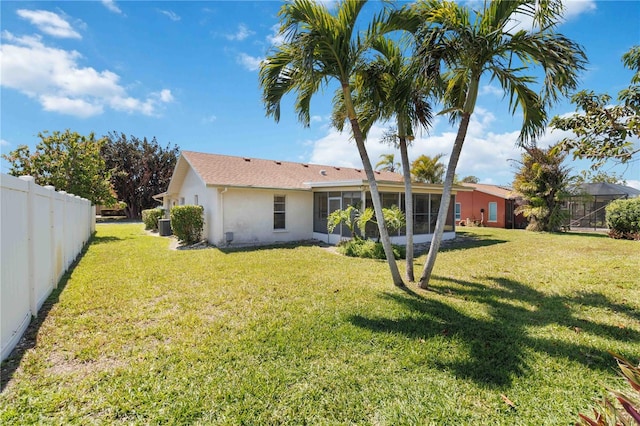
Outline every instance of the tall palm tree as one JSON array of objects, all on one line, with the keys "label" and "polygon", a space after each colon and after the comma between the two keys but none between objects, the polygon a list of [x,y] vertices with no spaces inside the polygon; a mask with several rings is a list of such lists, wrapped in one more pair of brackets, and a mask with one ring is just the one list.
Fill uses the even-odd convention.
[{"label": "tall palm tree", "polygon": [[[376,120],[395,119],[395,128],[385,134],[384,141],[398,147],[400,151],[405,191],[406,237],[406,276],[409,281],[414,282],[413,261],[414,257],[413,242],[413,202],[410,166],[408,156],[408,146],[414,139],[414,129],[420,127],[427,129],[432,119],[431,106],[428,101],[430,87],[422,76],[414,58],[405,56],[399,45],[393,41],[374,34],[371,41],[376,57],[358,72],[356,79],[356,97],[355,102],[362,117],[366,132]],[[334,111],[334,118],[345,107],[338,103],[338,112]],[[383,20],[376,29],[383,29],[386,24]]]},{"label": "tall palm tree", "polygon": [[[344,0],[337,5],[335,14],[330,13],[325,4],[306,0],[294,0],[284,4],[279,13],[281,24],[280,32],[285,36],[285,42],[275,48],[262,63],[259,74],[267,115],[279,121],[281,98],[292,91],[297,94],[295,108],[299,120],[307,127],[310,122],[310,102],[313,95],[323,86],[334,80],[338,81],[340,94],[344,101],[346,116],[351,124],[352,136],[355,141],[368,181],[375,213],[378,218],[383,218],[382,204],[373,169],[365,145],[365,137],[353,101],[353,81],[357,70],[364,62],[368,44],[360,35],[354,33],[358,16],[366,1]],[[394,284],[398,286],[404,285],[396,264],[387,228],[384,220],[377,220],[381,239]]]},{"label": "tall palm tree", "polygon": [[443,183],[446,170],[445,165],[438,161],[445,156],[441,153],[431,157],[426,155],[422,155],[412,162],[411,168],[411,172],[415,180],[419,182],[435,184],[441,184]]},{"label": "tall palm tree", "polygon": [[[434,62],[444,66],[442,77],[446,84],[443,99],[445,110],[453,123],[459,121],[459,126],[447,169],[441,203],[429,252],[419,284],[420,288],[427,288],[442,239],[456,168],[479,91],[481,77],[486,76],[497,81],[508,96],[512,115],[519,108],[524,116],[518,142],[523,145],[543,135],[548,120],[546,109],[560,97],[577,87],[577,73],[583,69],[587,59],[580,46],[554,30],[563,13],[562,0],[496,0],[483,3],[481,8],[473,11],[466,6],[450,1],[424,0],[414,5],[403,8],[394,15],[396,26],[414,33],[417,43],[417,56],[424,59],[424,69],[433,69]],[[537,94],[531,87],[539,83],[534,75],[525,73],[534,67],[541,68],[544,74],[541,92]],[[516,30],[516,21],[524,17],[532,19],[531,31]]]},{"label": "tall palm tree", "polygon": [[391,154],[381,154],[380,156],[381,160],[375,165],[375,170],[394,172],[401,166],[400,163],[395,162],[395,156],[392,152]]}]

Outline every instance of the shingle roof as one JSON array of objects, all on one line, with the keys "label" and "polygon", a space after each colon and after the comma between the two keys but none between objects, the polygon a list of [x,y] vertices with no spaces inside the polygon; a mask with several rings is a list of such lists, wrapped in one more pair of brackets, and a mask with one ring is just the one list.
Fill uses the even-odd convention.
[{"label": "shingle roof", "polygon": [[[230,186],[291,189],[310,189],[309,183],[355,181],[366,181],[366,175],[363,169],[290,162],[201,153],[189,151],[182,151],[182,155],[207,185],[218,186]],[[375,172],[377,181],[403,182],[402,175],[390,172]]]},{"label": "shingle roof", "polygon": [[516,197],[513,190],[511,188],[503,186],[484,184],[462,183],[463,186],[467,186],[479,191],[485,193],[506,199],[512,199]]}]

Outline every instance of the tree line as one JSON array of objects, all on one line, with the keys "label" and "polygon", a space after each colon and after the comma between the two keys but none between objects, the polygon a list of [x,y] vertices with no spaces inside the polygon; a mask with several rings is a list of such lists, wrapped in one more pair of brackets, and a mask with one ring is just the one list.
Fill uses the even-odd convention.
[{"label": "tree line", "polygon": [[128,218],[140,218],[142,210],[155,207],[158,203],[152,197],[166,190],[172,175],[180,151],[177,145],[161,146],[154,136],[151,140],[144,137],[127,136],[123,133],[111,132],[101,138],[96,138],[95,134],[83,135],[68,129],[64,131],[41,132],[37,135],[40,140],[33,151],[24,144],[7,154],[1,156],[10,163],[9,174],[16,176],[31,175],[39,185],[52,185],[58,190],[63,190],[90,200],[92,204],[111,206],[118,202],[124,203],[124,209]]}]

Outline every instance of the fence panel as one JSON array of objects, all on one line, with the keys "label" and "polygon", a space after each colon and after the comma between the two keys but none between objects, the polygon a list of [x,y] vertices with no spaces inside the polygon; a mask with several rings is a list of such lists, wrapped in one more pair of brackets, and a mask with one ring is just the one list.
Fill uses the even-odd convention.
[{"label": "fence panel", "polygon": [[0,334],[1,360],[5,359],[16,345],[29,324],[31,317],[35,316],[66,271],[80,253],[95,229],[95,218],[94,209],[89,201],[63,192],[56,192],[54,187],[43,187],[36,185],[31,177],[17,178],[3,174],[0,183],[0,222],[1,226],[0,277]]}]

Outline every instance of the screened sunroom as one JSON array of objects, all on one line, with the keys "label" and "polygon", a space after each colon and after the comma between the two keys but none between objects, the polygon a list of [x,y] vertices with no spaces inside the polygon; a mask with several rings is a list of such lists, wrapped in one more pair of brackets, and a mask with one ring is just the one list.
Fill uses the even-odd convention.
[{"label": "screened sunroom", "polygon": [[[313,214],[313,226],[314,238],[334,244],[343,239],[352,237],[350,231],[344,224],[337,226],[330,235],[327,229],[327,218],[331,212],[353,206],[361,210],[373,206],[371,195],[365,180],[358,188],[348,184],[341,188],[337,187],[328,188],[314,187]],[[435,185],[415,184],[413,191],[414,242],[418,244],[430,241],[434,231],[438,212],[442,197],[442,185]],[[383,207],[388,208],[398,206],[406,215],[404,186],[395,184],[378,182]],[[452,195],[445,224],[444,239],[451,239],[455,237],[454,213],[455,207],[455,195]],[[402,228],[391,235],[393,243],[403,244],[407,229]],[[371,221],[366,228],[366,237],[376,239],[378,235],[377,225]]]}]

